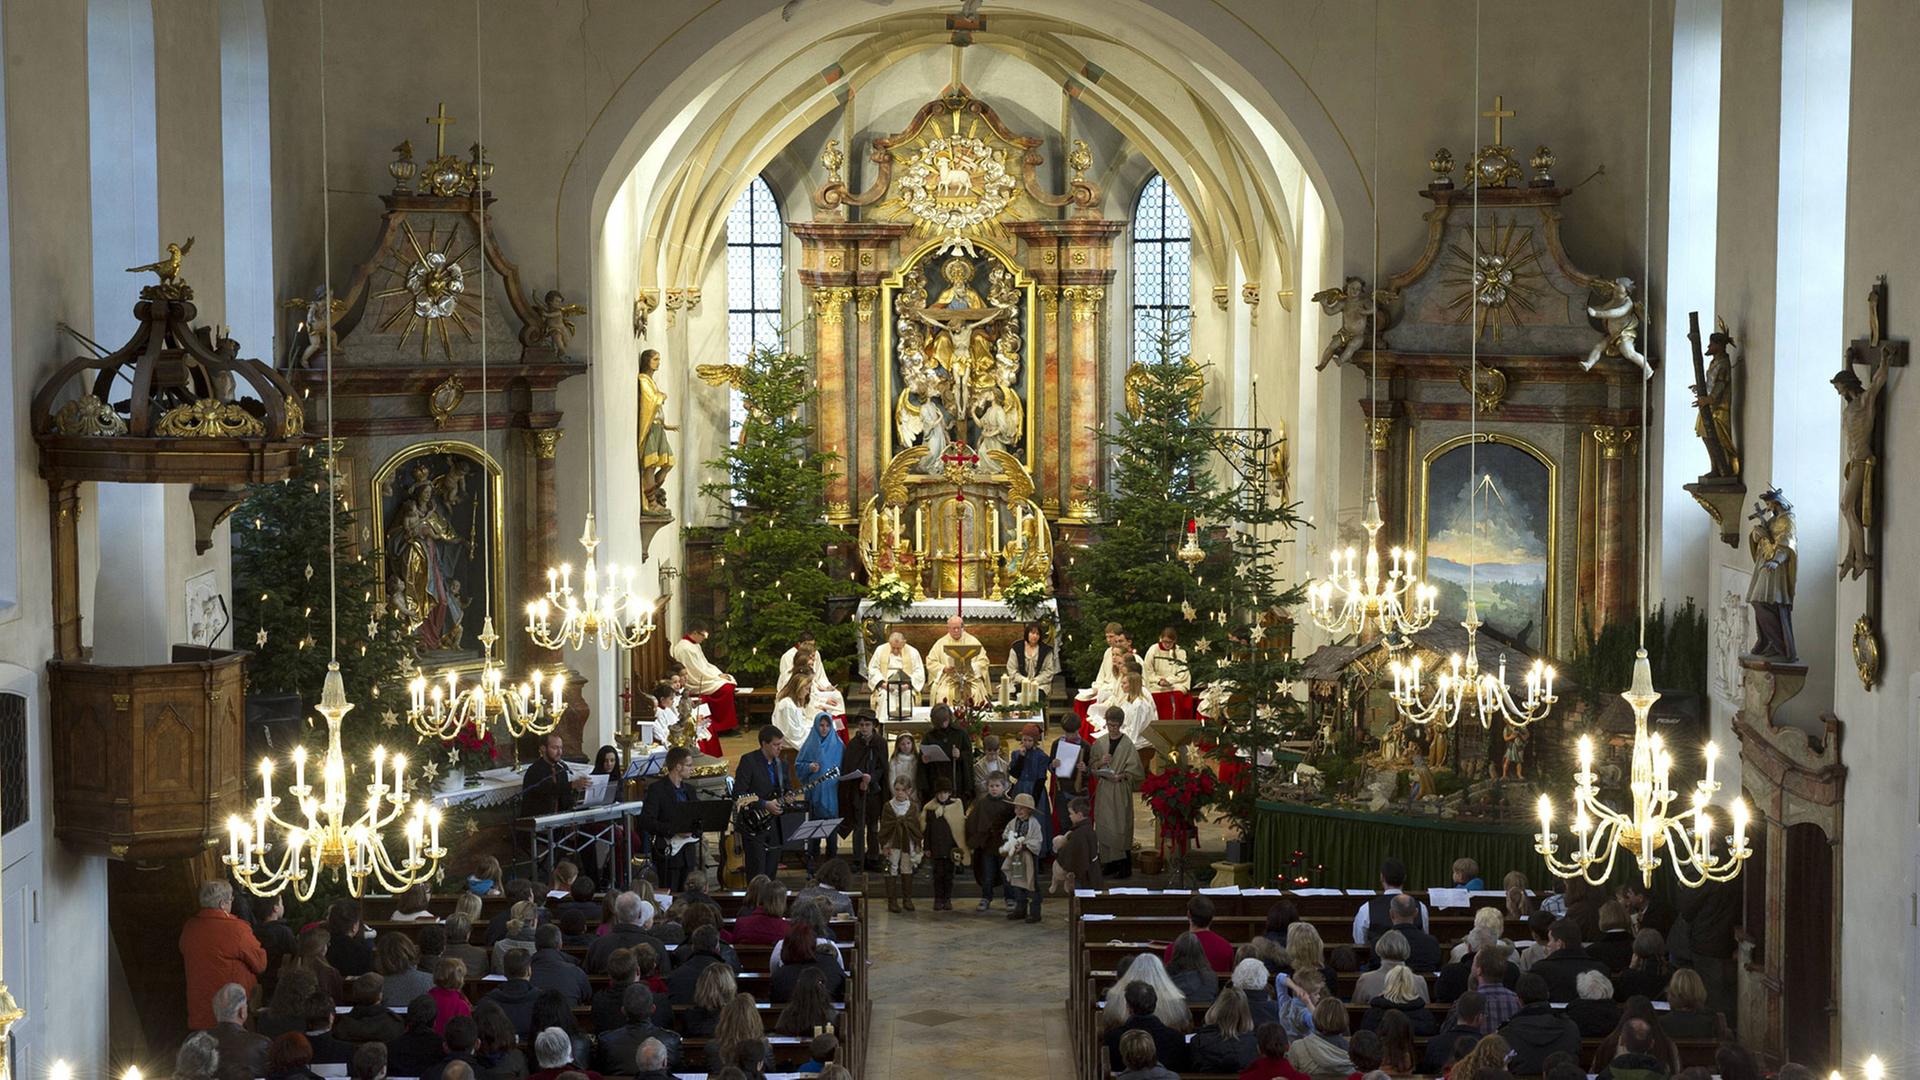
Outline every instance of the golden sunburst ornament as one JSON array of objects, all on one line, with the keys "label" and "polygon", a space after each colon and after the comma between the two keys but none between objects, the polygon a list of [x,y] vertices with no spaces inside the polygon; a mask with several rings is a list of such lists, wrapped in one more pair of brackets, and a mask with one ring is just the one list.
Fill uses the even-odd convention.
[{"label": "golden sunburst ornament", "polygon": [[976,116],[963,133],[958,110],[951,112],[947,131],[936,121],[914,140],[912,153],[897,156],[896,193],[888,204],[893,216],[913,218],[919,231],[948,236],[964,235],[992,229],[1012,209],[1020,195],[1020,183],[1009,169],[1009,149],[980,137],[981,120]]},{"label": "golden sunburst ornament", "polygon": [[465,260],[479,249],[479,239],[472,239],[456,253],[453,249],[461,230],[452,226],[443,240],[438,234],[438,222],[430,224],[428,237],[422,240],[409,221],[402,220],[401,229],[407,246],[387,251],[388,259],[377,268],[388,276],[389,286],[373,293],[374,301],[397,301],[376,326],[378,332],[400,328],[399,348],[404,349],[416,332],[420,359],[427,359],[431,342],[437,339],[444,359],[453,358],[452,329],[457,329],[468,342],[475,340],[469,316],[476,322],[479,316],[479,297],[468,285],[469,278],[478,279],[479,265],[468,266]]},{"label": "golden sunburst ornament", "polygon": [[1534,242],[1533,229],[1510,223],[1503,226],[1497,223],[1480,230],[1471,253],[1456,242],[1448,243],[1449,261],[1443,282],[1457,291],[1446,305],[1457,323],[1467,323],[1472,316],[1472,303],[1481,307],[1480,323],[1482,335],[1491,332],[1492,340],[1499,342],[1503,325],[1517,324],[1523,314],[1536,310],[1535,300],[1543,292],[1544,280],[1537,265],[1544,253]]}]

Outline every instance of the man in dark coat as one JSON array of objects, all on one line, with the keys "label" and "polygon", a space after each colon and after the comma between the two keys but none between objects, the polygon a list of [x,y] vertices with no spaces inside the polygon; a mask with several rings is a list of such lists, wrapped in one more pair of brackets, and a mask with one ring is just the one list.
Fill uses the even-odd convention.
[{"label": "man in dark coat", "polygon": [[1582,932],[1578,923],[1569,917],[1554,922],[1549,932],[1546,955],[1534,962],[1529,973],[1540,975],[1548,987],[1551,1001],[1565,1003],[1577,998],[1577,978],[1585,971],[1599,971],[1606,975],[1605,967],[1589,955],[1582,944]]},{"label": "man in dark coat", "polygon": [[[645,836],[661,887],[672,894],[680,891],[687,873],[696,868],[699,844],[685,844],[673,855],[671,842],[674,837],[693,833],[691,809],[695,793],[685,784],[692,768],[690,751],[685,746],[668,749],[663,765],[663,774],[647,787],[639,819],[639,827]],[[602,969],[594,967],[590,957],[589,968],[597,972]]]},{"label": "man in dark coat", "polygon": [[1577,1025],[1550,1003],[1546,981],[1535,972],[1520,977],[1517,993],[1522,1005],[1521,1010],[1496,1033],[1507,1041],[1512,1051],[1507,1063],[1508,1069],[1516,1076],[1537,1076],[1542,1074],[1547,1057],[1560,1051],[1578,1058],[1582,1049],[1582,1038]]},{"label": "man in dark coat", "polygon": [[[530,981],[531,953],[522,949],[514,949],[505,953],[502,973],[506,980],[494,986],[485,999],[498,1005],[508,1017],[516,1033],[524,1039],[531,1035],[532,1013],[538,992]],[[411,1022],[411,1006],[409,1012]]]},{"label": "man in dark coat", "polygon": [[716,928],[703,925],[693,932],[680,961],[666,978],[669,997],[674,1004],[683,1005],[692,1004],[700,975],[708,967],[714,964],[726,964]]},{"label": "man in dark coat", "polygon": [[211,1005],[215,1023],[209,1030],[216,1042],[219,1056],[218,1080],[251,1080],[264,1074],[269,1044],[268,1038],[245,1029],[249,1013],[247,989],[236,982],[222,985],[212,996]]},{"label": "man in dark coat", "polygon": [[1461,994],[1455,1002],[1452,1010],[1436,1034],[1427,1039],[1425,1049],[1417,1071],[1423,1075],[1438,1076],[1444,1073],[1463,1051],[1460,1044],[1470,1047],[1480,1040],[1485,1011],[1483,1000],[1478,991],[1469,990]]},{"label": "man in dark coat", "polygon": [[332,1000],[324,991],[308,995],[303,1012],[306,1037],[312,1050],[311,1065],[344,1065],[350,1063],[356,1046],[333,1035],[335,1012]]},{"label": "man in dark coat", "polygon": [[645,944],[652,948],[659,960],[659,974],[668,974],[672,966],[669,951],[660,938],[651,932],[651,915],[643,912],[642,905],[648,903],[634,893],[627,891],[614,899],[614,924],[606,933],[596,938],[588,951],[586,967],[590,975],[606,974],[608,959],[615,950]]},{"label": "man in dark coat", "polygon": [[1108,1032],[1104,1040],[1111,1068],[1120,1069],[1119,1043],[1125,1034],[1133,1030],[1146,1031],[1155,1041],[1157,1062],[1165,1069],[1176,1072],[1186,1067],[1188,1054],[1185,1037],[1157,1018],[1158,995],[1153,987],[1143,982],[1134,982],[1125,987],[1124,998],[1128,1016],[1126,1021]]},{"label": "man in dark coat", "polygon": [[851,831],[854,863],[870,872],[880,870],[880,850],[878,828],[882,808],[889,797],[887,778],[890,752],[877,720],[871,712],[862,712],[856,719],[856,730],[844,748],[841,767],[843,777],[859,774],[857,779],[842,780],[839,805],[846,818],[845,828]]},{"label": "man in dark coat", "polygon": [[[975,797],[971,740],[966,732],[954,725],[951,709],[943,704],[935,704],[929,714],[931,727],[922,740],[923,758],[918,769],[917,791],[931,792],[939,779],[946,779],[953,793],[964,801]],[[926,762],[923,752],[930,747],[939,747],[950,760],[946,762]]]},{"label": "man in dark coat", "polygon": [[607,1075],[631,1075],[635,1072],[638,1048],[649,1039],[658,1040],[667,1049],[669,1066],[677,1068],[684,1064],[681,1040],[675,1032],[656,1025],[653,995],[645,985],[637,983],[625,988],[622,1007],[626,1017],[625,1026],[599,1034],[598,1052],[598,1070]]},{"label": "man in dark coat", "polygon": [[587,777],[573,779],[563,758],[564,744],[559,733],[552,733],[543,743],[541,756],[528,766],[523,776],[521,799],[521,816],[534,817],[564,812],[574,808],[579,792],[590,786]]},{"label": "man in dark coat", "polygon": [[1409,947],[1408,965],[1422,977],[1440,970],[1445,953],[1437,939],[1425,930],[1420,903],[1411,896],[1399,894],[1392,897],[1389,906],[1391,922],[1390,929],[1399,931],[1407,940]]},{"label": "man in dark coat", "polygon": [[[777,817],[785,806],[783,800],[793,786],[792,769],[783,758],[786,742],[784,734],[770,723],[758,732],[758,748],[743,755],[736,769],[734,780],[734,795],[743,799],[750,794],[765,809]],[[771,827],[761,833],[744,836],[745,859],[744,872],[748,877],[763,875],[777,879],[780,854],[777,828]]]},{"label": "man in dark coat", "polygon": [[[408,1004],[406,1027],[401,1035],[387,1044],[389,1074],[395,1076],[420,1076],[437,1064],[445,1054],[445,1041],[434,1029],[437,1020],[438,1008],[431,996],[422,993]],[[261,1075],[259,1071],[246,1074],[250,1078]],[[524,951],[508,955],[525,957]],[[528,1023],[530,1027],[530,1006]]]},{"label": "man in dark coat", "polygon": [[535,934],[536,948],[531,957],[530,982],[536,992],[551,989],[559,991],[571,1007],[591,999],[591,986],[587,975],[574,958],[562,950],[562,935],[558,926],[549,924],[538,928]]},{"label": "man in dark coat", "polygon": [[349,1011],[335,1018],[332,1031],[335,1037],[350,1043],[378,1042],[384,1044],[399,1038],[405,1029],[400,1017],[383,1003],[384,977],[375,971],[355,978],[349,988]]}]

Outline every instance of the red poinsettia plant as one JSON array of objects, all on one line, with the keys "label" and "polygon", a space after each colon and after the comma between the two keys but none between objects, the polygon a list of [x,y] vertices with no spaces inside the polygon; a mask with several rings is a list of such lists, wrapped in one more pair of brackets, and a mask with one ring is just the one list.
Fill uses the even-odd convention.
[{"label": "red poinsettia plant", "polygon": [[1145,778],[1138,790],[1159,821],[1163,834],[1184,837],[1196,835],[1200,811],[1213,797],[1218,781],[1211,771],[1183,764],[1174,764]]},{"label": "red poinsettia plant", "polygon": [[443,740],[443,745],[448,751],[452,765],[472,774],[494,767],[499,761],[499,752],[492,731],[470,723],[458,731],[452,738]]}]

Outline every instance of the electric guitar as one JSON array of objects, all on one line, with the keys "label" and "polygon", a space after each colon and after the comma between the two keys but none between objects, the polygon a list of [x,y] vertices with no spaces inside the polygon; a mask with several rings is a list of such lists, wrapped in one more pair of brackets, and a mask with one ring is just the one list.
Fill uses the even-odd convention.
[{"label": "electric guitar", "polygon": [[[749,796],[744,798],[735,815],[734,822],[736,829],[743,834],[757,834],[772,826],[777,821],[778,813],[767,809],[761,800]],[[786,793],[778,800],[783,809],[803,801],[812,789],[824,783],[837,779],[841,769],[835,767],[814,778],[798,790]]]}]

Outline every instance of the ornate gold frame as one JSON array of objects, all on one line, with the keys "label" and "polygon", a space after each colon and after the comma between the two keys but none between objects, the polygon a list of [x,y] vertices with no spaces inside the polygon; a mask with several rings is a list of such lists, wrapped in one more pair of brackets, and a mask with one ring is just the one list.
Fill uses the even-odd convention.
[{"label": "ornate gold frame", "polygon": [[[376,598],[383,604],[385,599],[384,506],[380,489],[385,480],[406,463],[416,458],[438,453],[458,454],[480,462],[488,478],[488,496],[492,510],[489,531],[489,563],[493,570],[489,584],[493,598],[492,609],[501,638],[503,646],[496,654],[496,659],[505,662],[507,654],[504,644],[511,639],[518,624],[507,607],[504,526],[505,484],[502,466],[482,445],[454,440],[418,443],[405,447],[390,457],[375,470],[368,483],[371,531],[369,550],[376,567]],[[436,671],[479,671],[484,661],[477,657],[470,661],[439,666]]]},{"label": "ornate gold frame", "polygon": [[[913,268],[934,249],[946,242],[944,237],[926,241],[900,262],[899,267],[880,282],[880,313],[882,317],[880,348],[880,399],[884,412],[881,435],[879,466],[884,472],[896,453],[893,408],[897,394],[894,381],[893,332],[894,327],[893,298],[903,285],[906,271]],[[1037,292],[1035,284],[1012,256],[991,241],[975,238],[970,241],[974,247],[989,254],[1013,273],[1015,286],[1023,295],[1024,434],[1020,463],[1031,474],[1035,467],[1036,409],[1037,381],[1036,370],[1036,338]],[[914,475],[908,478],[911,483],[947,483],[942,477]]]},{"label": "ornate gold frame", "polygon": [[1498,432],[1481,432],[1452,437],[1427,450],[1421,459],[1418,487],[1418,531],[1417,535],[1421,580],[1428,578],[1426,570],[1431,466],[1439,457],[1459,447],[1475,442],[1506,445],[1518,449],[1539,461],[1546,467],[1548,480],[1547,574],[1545,596],[1545,623],[1536,651],[1541,655],[1551,655],[1556,648],[1558,628],[1560,522],[1559,465],[1542,449],[1518,437]]}]

